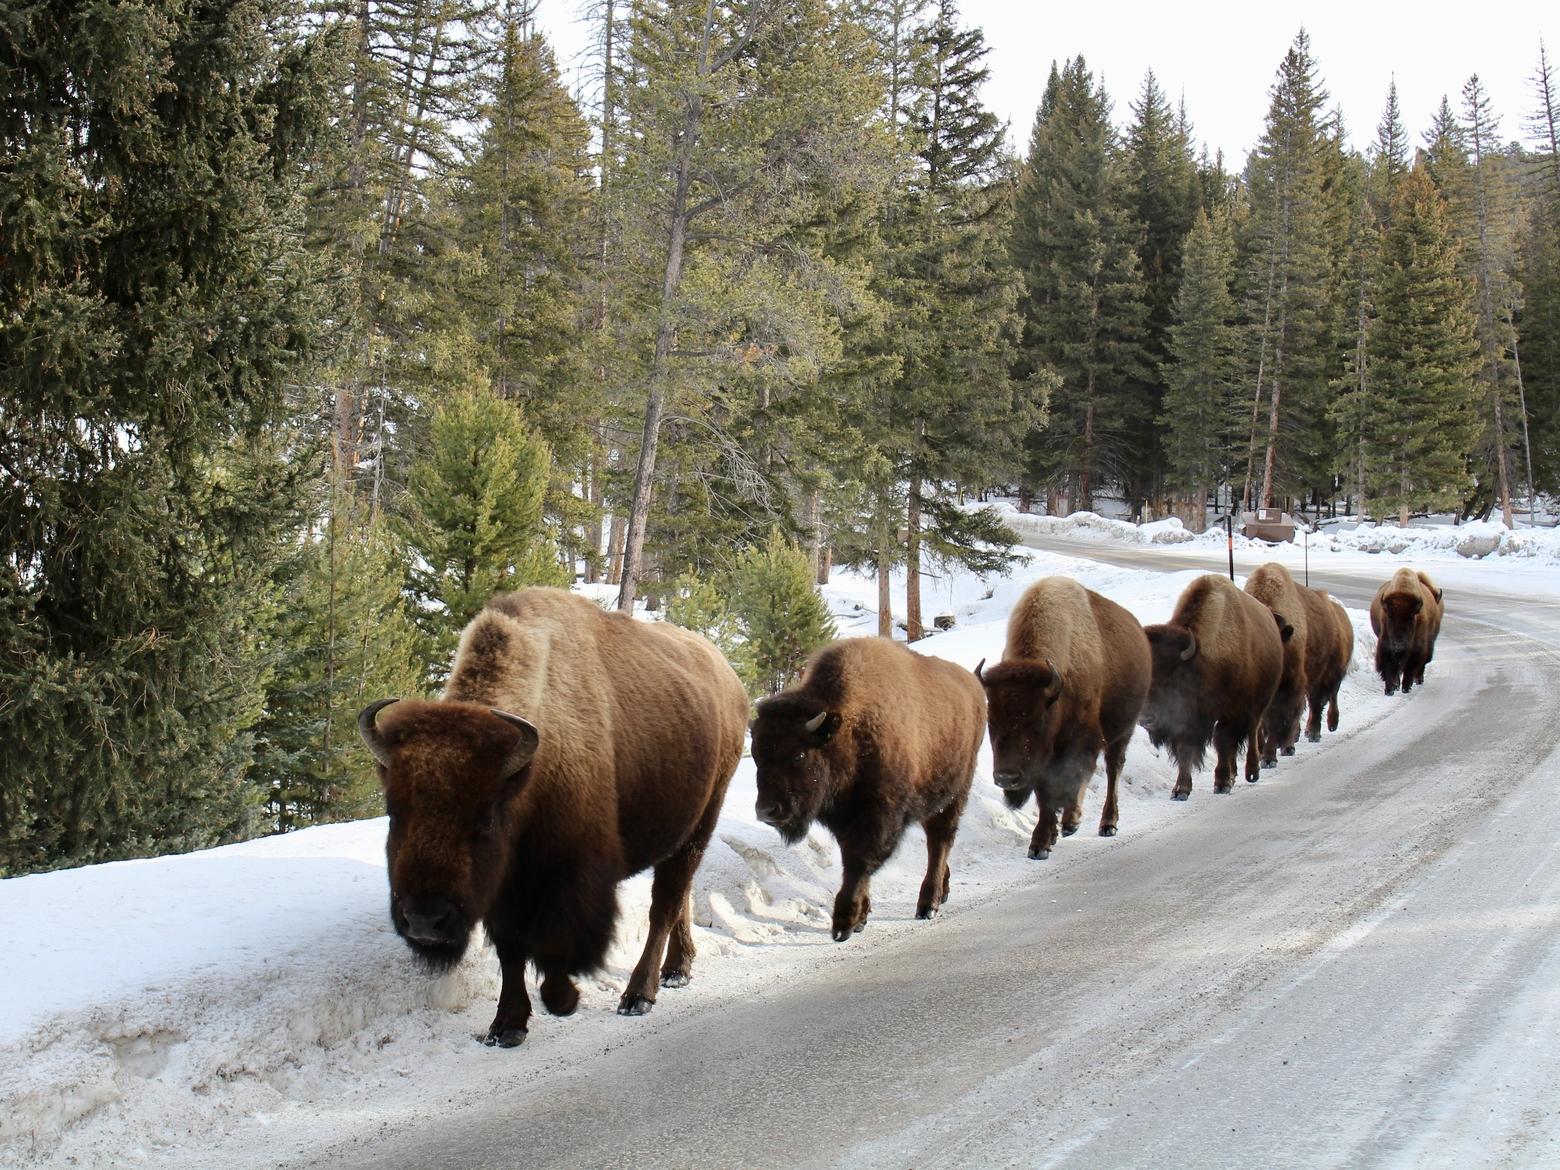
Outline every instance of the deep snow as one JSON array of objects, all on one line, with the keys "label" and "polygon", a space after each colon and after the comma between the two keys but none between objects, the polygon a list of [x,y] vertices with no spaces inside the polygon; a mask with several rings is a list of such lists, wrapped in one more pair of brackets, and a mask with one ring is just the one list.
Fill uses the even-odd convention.
[{"label": "deep snow", "polygon": [[[602,975],[582,982],[582,1009],[568,1021],[539,1016],[519,1054],[494,1054],[472,1043],[490,1019],[500,982],[492,950],[476,946],[455,973],[433,981],[418,973],[387,921],[383,818],[175,857],[106,865],[0,881],[0,938],[5,992],[0,1001],[0,1165],[196,1164],[226,1134],[255,1149],[256,1135],[296,1133],[311,1124],[312,1102],[357,1103],[364,1114],[439,1090],[421,1086],[429,1068],[476,1059],[545,1062],[549,1046],[593,1054],[609,1049],[640,1023],[616,1017],[612,1009],[642,941],[650,880],[643,874],[622,886],[619,937]],[[699,961],[691,989],[662,996],[653,1020],[756,983],[831,964],[842,951],[828,939],[828,909],[839,878],[836,846],[820,827],[793,848],[755,818],[752,762],[743,760],[694,891]],[[1310,547],[1254,545],[1237,537],[1237,576],[1269,558],[1300,570],[1306,555],[1387,575],[1398,562],[1418,564],[1447,586],[1549,596],[1560,592],[1560,533],[1482,533],[1469,524],[1457,529],[1367,529],[1311,535]],[[1165,620],[1192,573],[1153,574],[1038,552],[1007,576],[984,581],[958,572],[923,584],[925,614],[952,613],[958,625],[916,646],[966,666],[1000,657],[1008,610],[1036,577],[1063,572],[1129,607],[1144,623]],[[1008,810],[992,785],[985,752],[954,851],[951,910],[1038,872],[1023,856],[1034,813]],[[1211,798],[1208,774],[1199,774],[1190,808],[1167,799],[1174,772],[1139,733],[1127,757],[1120,833],[1145,833]],[[1006,518],[1018,531],[1223,551],[1223,531],[1193,537],[1172,520],[1139,528],[1087,515],[1061,520],[1021,516],[1009,509]],[[1350,610],[1357,634],[1356,659],[1341,696],[1341,731],[1300,752],[1334,751],[1392,709],[1369,669],[1373,640],[1364,612]],[[915,829],[875,883],[871,933],[934,928],[911,914],[925,856]],[[844,573],[825,591],[843,634],[875,632],[876,582]],[[1095,776],[1083,831],[1060,844],[1050,866],[1113,844],[1092,834],[1103,777]],[[1480,560],[1458,554],[1468,537],[1495,536],[1494,552]],[[1283,783],[1283,765],[1263,781]]]}]

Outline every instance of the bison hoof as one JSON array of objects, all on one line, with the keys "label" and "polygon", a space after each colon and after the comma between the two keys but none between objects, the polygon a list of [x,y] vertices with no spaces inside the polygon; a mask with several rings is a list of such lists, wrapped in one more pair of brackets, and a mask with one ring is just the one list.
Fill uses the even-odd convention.
[{"label": "bison hoof", "polygon": [[1072,836],[1078,831],[1079,825],[1075,824],[1069,825],[1064,823],[1061,830],[1063,836]]},{"label": "bison hoof", "polygon": [[[1307,731],[1307,738],[1308,742],[1317,743],[1321,741],[1321,733],[1319,729],[1315,731]],[[1331,730],[1337,730],[1334,726]]]},{"label": "bison hoof", "polygon": [[519,1046],[526,1038],[528,1031],[524,1028],[514,1028],[500,1029],[496,1027],[491,1029],[482,1042],[485,1046],[494,1047],[511,1048]]},{"label": "bison hoof", "polygon": [[1174,790],[1171,794],[1173,800],[1185,802],[1189,800],[1190,792],[1186,791]]},{"label": "bison hoof", "polygon": [[916,914],[917,918],[923,920],[930,920],[935,918],[939,912],[939,907],[934,906],[928,907],[918,907]]},{"label": "bison hoof", "polygon": [[654,1006],[654,1001],[643,996],[623,995],[617,1010],[619,1015],[630,1016],[642,1016],[648,1014]]},{"label": "bison hoof", "polygon": [[1232,791],[1233,785],[1229,783],[1214,784],[1213,790],[1215,794],[1228,794]]},{"label": "bison hoof", "polygon": [[848,926],[835,926],[832,931],[832,937],[834,942],[844,942],[850,939],[860,928],[852,928]]},{"label": "bison hoof", "polygon": [[682,988],[688,986],[691,981],[691,975],[686,971],[678,970],[663,971],[661,978],[661,987],[666,988]]},{"label": "bison hoof", "polygon": [[1030,859],[1037,860],[1043,860],[1048,859],[1051,853],[1051,849],[1045,848],[1043,849],[1031,849],[1028,855]]},{"label": "bison hoof", "polygon": [[1275,757],[1270,759],[1263,759],[1261,762],[1261,769],[1271,769],[1276,767],[1277,763],[1277,758]]},{"label": "bison hoof", "polygon": [[1293,745],[1289,745],[1282,748],[1280,754],[1283,756],[1294,756],[1296,753],[1296,747]]},{"label": "bison hoof", "polygon": [[1117,827],[1114,825],[1102,825],[1099,830],[1099,836],[1104,837],[1113,837],[1117,835]]}]

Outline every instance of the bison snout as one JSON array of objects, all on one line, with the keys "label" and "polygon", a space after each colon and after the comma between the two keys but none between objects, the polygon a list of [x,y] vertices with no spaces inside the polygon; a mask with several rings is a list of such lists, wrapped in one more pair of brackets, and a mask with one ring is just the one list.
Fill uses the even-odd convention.
[{"label": "bison snout", "polygon": [[1025,786],[1020,772],[1016,771],[1002,770],[994,773],[994,782],[1000,788],[1007,791],[1017,790]]},{"label": "bison snout", "polygon": [[403,933],[411,941],[426,945],[447,944],[458,939],[458,917],[455,906],[447,900],[434,898],[418,898],[414,899],[402,899],[399,906],[404,926]]},{"label": "bison snout", "polygon": [[786,822],[790,819],[788,806],[782,801],[765,801],[761,799],[756,804],[756,815],[762,823],[772,826],[778,826]]}]

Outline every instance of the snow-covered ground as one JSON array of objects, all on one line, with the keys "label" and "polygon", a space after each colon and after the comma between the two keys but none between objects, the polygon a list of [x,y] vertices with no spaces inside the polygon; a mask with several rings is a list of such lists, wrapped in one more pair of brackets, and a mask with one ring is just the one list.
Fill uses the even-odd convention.
[{"label": "snow-covered ground", "polygon": [[[419,974],[387,920],[383,820],[377,818],[178,857],[113,864],[0,881],[0,971],[0,1165],[197,1165],[226,1134],[263,1149],[254,1134],[295,1134],[309,1127],[318,1101],[371,1115],[388,1101],[436,1100],[439,1069],[454,1061],[545,1062],[549,1045],[598,1056],[643,1022],[620,1020],[612,1010],[642,942],[650,881],[642,875],[622,887],[619,937],[601,976],[583,983],[581,1009],[567,1021],[538,1016],[520,1053],[493,1052],[474,1044],[493,1013],[500,977],[491,949],[474,947],[458,970],[439,980]],[[822,828],[792,848],[754,817],[754,772],[744,759],[694,890],[699,958],[692,988],[663,996],[652,1020],[789,974],[820,969],[841,952],[828,938],[828,909],[839,878],[838,849]],[[1560,593],[1560,536],[1550,530],[1501,535],[1481,559],[1458,553],[1476,526],[1453,529],[1368,529],[1312,535],[1308,547],[1237,544],[1237,574],[1271,558],[1301,570],[1305,556],[1386,576],[1399,562],[1424,567],[1448,587],[1553,597]],[[1009,575],[984,581],[958,573],[923,584],[925,614],[951,613],[957,625],[917,646],[968,667],[1000,657],[1007,614],[1025,586],[1041,575],[1065,573],[1129,607],[1144,623],[1165,620],[1192,573],[1154,574],[1036,551]],[[984,753],[954,853],[953,909],[1035,875],[1024,854],[1034,815],[1001,803]],[[1167,799],[1174,771],[1140,733],[1129,753],[1121,809],[1123,838],[1189,811]],[[1223,532],[1193,537],[1173,521],[1138,528],[1090,516],[1042,520],[1008,512],[1018,531],[1135,544],[1166,543],[1223,554]],[[1368,669],[1374,642],[1366,615],[1355,608],[1356,658],[1341,696],[1342,728],[1301,753],[1337,751],[1392,708]],[[935,929],[912,919],[925,854],[915,829],[875,883],[872,932]],[[876,582],[839,573],[826,592],[843,634],[875,633]],[[1114,845],[1093,835],[1086,829],[1058,846],[1057,859]],[[1085,815],[1097,815],[1099,778]]]}]

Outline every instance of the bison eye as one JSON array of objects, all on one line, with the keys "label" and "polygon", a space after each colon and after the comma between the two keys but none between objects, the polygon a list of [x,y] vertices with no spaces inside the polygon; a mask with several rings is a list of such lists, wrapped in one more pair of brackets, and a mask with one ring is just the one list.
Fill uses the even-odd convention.
[{"label": "bison eye", "polygon": [[793,757],[793,761],[799,763],[804,761],[807,756],[807,750],[800,750]]},{"label": "bison eye", "polygon": [[495,807],[490,806],[478,814],[475,823],[475,830],[478,835],[485,836],[491,835],[497,827],[497,811]]}]

